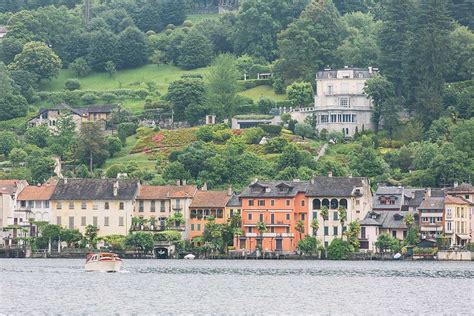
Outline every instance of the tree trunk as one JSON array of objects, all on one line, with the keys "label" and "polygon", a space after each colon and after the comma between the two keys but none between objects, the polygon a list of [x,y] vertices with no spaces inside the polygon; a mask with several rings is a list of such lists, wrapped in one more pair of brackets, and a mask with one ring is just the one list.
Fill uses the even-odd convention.
[{"label": "tree trunk", "polygon": [[89,160],[89,165],[90,171],[92,174],[93,168],[93,162],[92,151],[90,151]]}]

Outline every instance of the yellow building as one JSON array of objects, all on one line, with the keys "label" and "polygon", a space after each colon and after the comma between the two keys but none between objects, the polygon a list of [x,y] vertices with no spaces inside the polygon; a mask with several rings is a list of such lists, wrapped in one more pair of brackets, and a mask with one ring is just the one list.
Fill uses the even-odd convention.
[{"label": "yellow building", "polygon": [[451,246],[464,246],[471,241],[471,237],[470,235],[471,231],[470,208],[473,204],[462,197],[447,195],[445,199],[445,234],[448,239]]},{"label": "yellow building", "polygon": [[97,235],[102,236],[117,234],[122,235],[127,235],[129,231],[131,224],[135,202],[139,189],[139,183],[133,180],[97,179],[65,179],[59,181],[51,198],[51,212],[50,223],[59,225],[66,228],[79,229],[83,234],[87,225],[91,225],[96,226],[99,230]]}]

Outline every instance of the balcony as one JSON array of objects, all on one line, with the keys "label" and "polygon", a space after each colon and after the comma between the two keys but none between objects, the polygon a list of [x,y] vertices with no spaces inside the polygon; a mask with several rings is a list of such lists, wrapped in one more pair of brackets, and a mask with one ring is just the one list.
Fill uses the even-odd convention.
[{"label": "balcony", "polygon": [[262,236],[264,237],[268,237],[273,238],[277,237],[277,234],[275,233],[263,233]]}]

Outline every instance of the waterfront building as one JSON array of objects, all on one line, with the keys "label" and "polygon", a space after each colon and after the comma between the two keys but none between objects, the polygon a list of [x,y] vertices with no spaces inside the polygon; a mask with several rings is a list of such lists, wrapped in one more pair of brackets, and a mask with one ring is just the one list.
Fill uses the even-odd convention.
[{"label": "waterfront building", "polygon": [[15,218],[17,218],[19,222],[23,223],[31,229],[30,234],[35,236],[35,226],[30,225],[29,221],[44,222],[49,222],[51,213],[51,198],[56,186],[56,181],[52,181],[42,185],[32,186],[27,186],[22,190],[18,196],[15,214]]},{"label": "waterfront building", "polygon": [[377,250],[375,244],[380,234],[388,234],[401,241],[405,239],[407,235],[409,227],[408,228],[405,222],[405,218],[410,214],[413,216],[414,220],[413,226],[418,226],[419,216],[417,212],[411,211],[400,212],[396,211],[378,211],[375,210],[368,212],[364,219],[360,221],[361,231],[359,236],[360,248],[361,251],[367,251],[374,252]]},{"label": "waterfront building", "polygon": [[27,180],[10,179],[5,180],[0,180],[0,245],[11,246],[15,245],[16,236],[18,238],[19,226],[24,226],[23,219],[15,216],[18,195],[28,184]]},{"label": "waterfront building", "polygon": [[346,136],[353,136],[355,133],[373,129],[374,126],[372,120],[373,108],[372,101],[365,95],[363,91],[366,81],[377,73],[377,69],[370,67],[366,68],[346,68],[334,70],[328,69],[317,72],[316,77],[316,84],[315,107],[313,111],[317,121],[316,128],[318,132],[325,130],[328,132],[341,132]]},{"label": "waterfront building", "polygon": [[444,231],[445,221],[445,203],[445,197],[435,197],[431,196],[431,189],[427,189],[424,200],[418,208],[419,215],[420,219],[420,234],[422,239],[433,239],[437,237],[442,235]]},{"label": "waterfront building", "polygon": [[[183,219],[189,218],[189,208],[194,197],[197,191],[197,185],[186,185],[186,181],[177,181],[177,185],[153,186],[144,185],[140,187],[140,189],[134,209],[133,216],[140,217],[149,220],[153,218],[155,223],[153,230],[161,231],[170,228],[166,226],[166,222],[169,217],[175,214],[179,213],[183,215]],[[183,231],[185,239],[187,236],[187,232],[189,232],[185,225],[179,225],[179,227],[173,227],[171,228]]]},{"label": "waterfront building", "polygon": [[[240,196],[242,204],[242,223],[243,235],[235,237],[238,239],[234,243],[238,249],[244,249],[252,252],[259,249],[265,252],[293,253],[296,251],[298,240],[308,233],[308,211],[307,200],[305,194],[307,188],[308,182],[292,181],[256,181],[244,189]],[[301,232],[296,230],[296,226],[300,220],[303,224],[303,229]],[[265,231],[259,231],[259,228],[265,228]]]},{"label": "waterfront building", "polygon": [[449,246],[464,246],[471,241],[471,214],[474,204],[462,197],[447,195],[445,199],[445,235],[448,240]]},{"label": "waterfront building", "polygon": [[191,240],[196,237],[203,235],[206,224],[210,218],[213,218],[217,224],[225,224],[230,215],[230,214],[226,212],[226,207],[232,196],[232,192],[224,191],[209,191],[201,189],[197,191],[189,208],[190,212],[190,216],[185,219],[190,223],[186,226],[189,227],[188,238]]},{"label": "waterfront building", "polygon": [[229,188],[229,191],[231,195],[231,197],[228,202],[226,206],[226,214],[229,214],[229,218],[230,218],[235,215],[241,215],[242,206],[242,202],[239,195],[234,192],[233,193],[231,188]]},{"label": "waterfront building", "polygon": [[[377,190],[374,195],[372,210],[377,211],[396,211],[400,212],[411,211],[417,211],[425,196],[426,189],[422,188],[409,188],[400,186],[396,187],[392,186],[378,186]],[[444,193],[441,189],[431,189],[432,196],[443,197]]]},{"label": "waterfront building", "polygon": [[131,226],[131,219],[134,211],[135,203],[139,190],[139,183],[134,180],[100,179],[69,179],[65,178],[59,180],[55,190],[51,198],[52,215],[50,219],[50,223],[59,225],[66,228],[79,229],[83,234],[87,225],[95,225],[99,230],[97,235],[102,236],[117,234],[120,235],[127,235]]},{"label": "waterfront building", "polygon": [[[346,209],[347,215],[346,224],[352,221],[358,221],[363,219],[372,209],[372,194],[369,181],[366,177],[333,177],[331,172],[328,177],[316,177],[312,179],[307,188],[306,195],[308,199],[309,212],[312,216],[308,216],[307,223],[309,224],[313,219],[317,219],[320,226],[316,233],[316,236],[326,248],[334,238],[340,238],[346,227],[341,227],[338,210],[341,207]],[[328,215],[325,219],[321,213],[322,208],[328,208]],[[313,235],[312,230],[309,230],[310,235]]]}]

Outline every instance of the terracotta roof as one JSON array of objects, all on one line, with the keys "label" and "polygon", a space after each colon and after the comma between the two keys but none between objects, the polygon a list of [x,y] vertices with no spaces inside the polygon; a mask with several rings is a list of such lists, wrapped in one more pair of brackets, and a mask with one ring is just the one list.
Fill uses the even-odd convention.
[{"label": "terracotta roof", "polygon": [[470,202],[460,197],[456,196],[447,195],[445,198],[445,204],[455,204],[468,205],[472,204]]},{"label": "terracotta roof", "polygon": [[428,197],[423,201],[419,207],[420,210],[443,210],[444,208],[444,197]]},{"label": "terracotta roof", "polygon": [[41,186],[28,186],[23,189],[20,193],[17,199],[18,200],[28,201],[33,200],[50,200],[51,197],[56,187],[55,185],[51,185],[45,184]]},{"label": "terracotta roof", "polygon": [[225,208],[227,204],[231,197],[228,195],[227,191],[197,191],[197,192],[190,206],[192,208],[200,207],[219,208]]},{"label": "terracotta roof", "polygon": [[4,194],[13,194],[17,191],[19,183],[25,180],[11,179],[3,179],[5,180],[0,180],[0,191]]},{"label": "terracotta roof", "polygon": [[452,193],[474,193],[474,186],[468,183],[463,183],[458,186],[446,189],[447,194]]},{"label": "terracotta roof", "polygon": [[197,189],[196,185],[183,185],[179,186],[175,185],[168,185],[164,186],[141,186],[139,194],[137,199],[150,200],[161,200],[173,198],[193,198],[196,193]]}]

